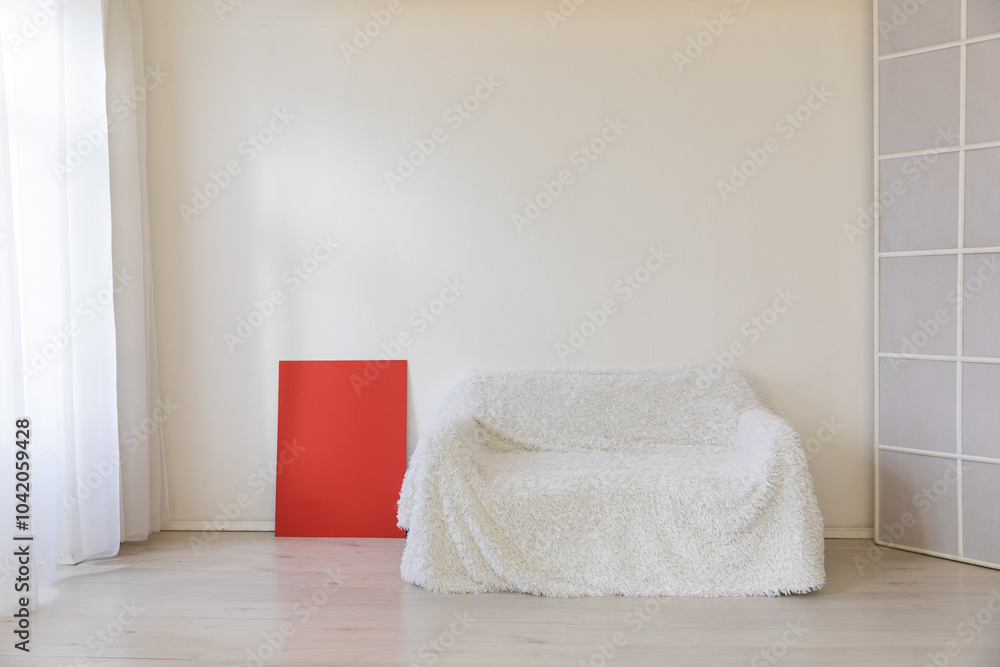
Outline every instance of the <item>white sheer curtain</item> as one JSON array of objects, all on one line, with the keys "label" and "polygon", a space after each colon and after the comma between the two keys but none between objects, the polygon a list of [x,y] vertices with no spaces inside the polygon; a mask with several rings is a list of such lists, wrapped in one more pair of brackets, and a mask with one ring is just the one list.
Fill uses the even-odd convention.
[{"label": "white sheer curtain", "polygon": [[142,20],[139,0],[105,0],[107,91],[110,127],[108,135],[110,158],[113,251],[114,265],[121,273],[120,285],[125,284],[115,295],[115,317],[117,337],[119,430],[121,434],[122,540],[143,540],[169,519],[162,435],[166,422],[180,407],[159,394],[154,320],[150,236],[146,191],[146,134],[145,119],[146,99],[168,75],[157,67],[146,65],[143,57]]},{"label": "white sheer curtain", "polygon": [[0,0],[0,42],[3,61],[0,107],[0,261],[0,343],[0,560],[0,608],[13,605],[13,573],[14,493],[15,419],[31,418],[31,532],[34,536],[32,598],[37,606],[37,584],[51,580],[55,564],[115,555],[121,539],[140,539],[158,528],[165,499],[159,434],[162,424],[154,420],[157,398],[148,257],[148,223],[145,213],[143,122],[138,105],[121,126],[108,127],[108,100],[118,95],[106,81],[106,52],[111,58],[114,86],[135,86],[125,81],[135,72],[132,35],[137,25],[133,2],[81,0],[40,4],[31,0]]}]

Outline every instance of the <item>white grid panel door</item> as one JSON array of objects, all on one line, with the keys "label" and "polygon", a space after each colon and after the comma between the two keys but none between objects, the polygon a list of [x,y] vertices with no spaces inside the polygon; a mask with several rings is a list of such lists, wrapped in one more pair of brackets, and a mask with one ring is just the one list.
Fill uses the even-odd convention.
[{"label": "white grid panel door", "polygon": [[878,198],[875,246],[875,462],[876,468],[875,539],[878,544],[1000,568],[1000,0],[876,0],[874,9],[875,87],[875,190]]}]

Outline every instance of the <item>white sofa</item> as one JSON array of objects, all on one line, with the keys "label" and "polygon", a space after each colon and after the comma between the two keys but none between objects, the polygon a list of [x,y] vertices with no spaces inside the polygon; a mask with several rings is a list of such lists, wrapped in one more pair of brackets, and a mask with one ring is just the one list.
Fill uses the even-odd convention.
[{"label": "white sofa", "polygon": [[439,592],[517,591],[550,596],[616,595],[643,596],[774,595],[814,591],[824,585],[823,527],[800,439],[790,425],[768,408],[764,399],[738,370],[730,369],[711,379],[707,367],[692,365],[641,370],[469,372],[445,395],[412,458],[401,489],[398,524],[408,532],[401,568],[403,580]]}]

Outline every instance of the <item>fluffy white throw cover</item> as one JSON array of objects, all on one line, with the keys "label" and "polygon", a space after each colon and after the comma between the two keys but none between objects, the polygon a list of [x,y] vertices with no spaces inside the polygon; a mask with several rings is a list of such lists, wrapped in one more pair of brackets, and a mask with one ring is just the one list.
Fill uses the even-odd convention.
[{"label": "fluffy white throw cover", "polygon": [[789,423],[772,412],[762,394],[735,368],[711,380],[708,367],[688,365],[644,370],[469,372],[443,398],[407,469],[398,506],[398,522],[408,533],[401,568],[403,580],[437,592],[517,591],[550,596],[620,595],[635,596],[774,595],[815,591],[825,583],[823,528],[800,439]]}]

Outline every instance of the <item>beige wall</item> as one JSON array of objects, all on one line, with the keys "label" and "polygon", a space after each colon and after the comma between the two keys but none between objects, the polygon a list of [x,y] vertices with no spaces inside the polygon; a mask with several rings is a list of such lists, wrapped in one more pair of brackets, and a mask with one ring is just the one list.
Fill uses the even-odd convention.
[{"label": "beige wall", "polygon": [[[256,471],[275,458],[277,360],[372,358],[401,334],[409,334],[411,431],[423,429],[441,392],[468,366],[507,368],[652,365],[708,360],[734,346],[737,364],[758,379],[814,450],[811,465],[827,529],[870,529],[872,497],[871,230],[845,234],[871,193],[871,8],[869,2],[660,2],[591,0],[581,5],[548,1],[263,1],[145,0],[146,60],[169,74],[149,96],[149,175],[162,387],[179,408],[164,425],[174,520],[209,520],[244,491],[254,500],[236,519],[256,523],[273,519],[273,486]],[[236,323],[276,289],[281,301],[245,341]],[[434,152],[402,182],[385,176],[419,140]],[[348,60],[343,45],[382,9],[392,20]],[[570,331],[609,300],[613,311],[577,351]],[[559,195],[531,224],[511,221],[545,186]],[[457,278],[458,295],[433,322],[420,314]],[[315,252],[314,272],[304,281],[293,270]],[[745,163],[745,183],[732,171],[754,155],[761,164]],[[682,60],[691,40],[708,44]],[[657,261],[649,249],[662,247],[671,257]],[[595,153],[592,161],[579,147],[593,140]],[[317,238],[340,244],[329,255]]]}]

